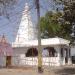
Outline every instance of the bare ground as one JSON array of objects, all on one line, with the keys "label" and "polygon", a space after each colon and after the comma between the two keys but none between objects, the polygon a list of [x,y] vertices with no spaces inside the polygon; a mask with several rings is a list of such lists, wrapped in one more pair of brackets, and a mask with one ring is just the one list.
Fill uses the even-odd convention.
[{"label": "bare ground", "polygon": [[60,67],[43,67],[44,70],[43,73],[38,73],[38,71],[36,67],[25,67],[15,68],[17,67],[13,68],[0,68],[0,75],[75,75],[75,66],[62,66]]}]

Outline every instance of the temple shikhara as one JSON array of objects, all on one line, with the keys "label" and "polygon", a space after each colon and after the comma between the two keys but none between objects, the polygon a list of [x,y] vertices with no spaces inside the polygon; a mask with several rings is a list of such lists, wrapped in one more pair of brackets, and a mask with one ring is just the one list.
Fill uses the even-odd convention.
[{"label": "temple shikhara", "polygon": [[[37,37],[37,30],[35,26],[33,24],[31,20],[31,18],[29,8],[28,3],[25,3],[24,9],[22,13],[22,16],[20,21],[18,30],[14,42],[13,41],[11,46],[7,41],[5,36],[3,35],[2,39],[1,37],[0,46],[0,66],[3,66],[1,67],[6,66],[26,66],[26,65],[30,66],[34,65],[32,66],[37,66],[38,64],[38,41],[36,35]],[[47,66],[59,66],[67,64],[69,64],[67,65],[71,64],[70,54],[70,50],[69,43],[71,42],[62,38],[56,37],[55,38],[41,39],[42,55],[42,65]]]},{"label": "temple shikhara", "polygon": [[14,41],[15,45],[19,46],[17,45],[22,45],[31,40],[36,39],[36,38],[35,34],[36,36],[34,29],[35,31],[34,24],[33,26],[29,13],[30,15],[29,8],[29,7],[27,3],[26,4],[24,9],[26,10],[23,11],[22,18],[20,22],[19,28],[17,34],[15,42]]}]

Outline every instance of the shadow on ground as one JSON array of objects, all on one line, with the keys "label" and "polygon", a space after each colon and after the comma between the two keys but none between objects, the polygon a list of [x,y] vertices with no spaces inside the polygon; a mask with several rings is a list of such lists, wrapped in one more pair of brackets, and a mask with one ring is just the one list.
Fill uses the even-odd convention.
[{"label": "shadow on ground", "polygon": [[55,74],[60,75],[74,75],[75,73],[75,68],[69,67],[71,68],[65,67],[67,68],[60,69],[55,71]]}]

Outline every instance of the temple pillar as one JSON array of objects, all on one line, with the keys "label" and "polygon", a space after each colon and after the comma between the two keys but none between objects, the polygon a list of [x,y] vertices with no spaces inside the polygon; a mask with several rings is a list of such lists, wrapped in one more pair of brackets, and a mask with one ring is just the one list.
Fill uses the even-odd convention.
[{"label": "temple pillar", "polygon": [[69,47],[68,50],[68,65],[71,65],[72,64],[71,57],[71,51]]},{"label": "temple pillar", "polygon": [[58,46],[58,55],[57,53],[58,60],[58,64],[59,66],[62,65],[61,53],[61,46]]},{"label": "temple pillar", "polygon": [[61,46],[61,51],[60,49],[61,53],[60,51],[61,57],[61,65],[65,65],[65,53],[64,46]]},{"label": "temple pillar", "polygon": [[62,53],[63,51],[63,56],[61,57],[62,59],[62,65],[65,65],[65,52],[64,48],[61,49],[63,49]]}]

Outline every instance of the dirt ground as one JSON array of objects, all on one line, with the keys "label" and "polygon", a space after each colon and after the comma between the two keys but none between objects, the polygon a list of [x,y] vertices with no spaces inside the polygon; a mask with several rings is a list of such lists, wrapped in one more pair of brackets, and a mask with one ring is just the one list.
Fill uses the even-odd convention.
[{"label": "dirt ground", "polygon": [[60,66],[62,67],[43,67],[44,71],[43,69],[43,73],[38,73],[38,69],[34,67],[30,67],[18,68],[0,68],[0,75],[75,75],[75,66],[64,66],[66,67]]}]

